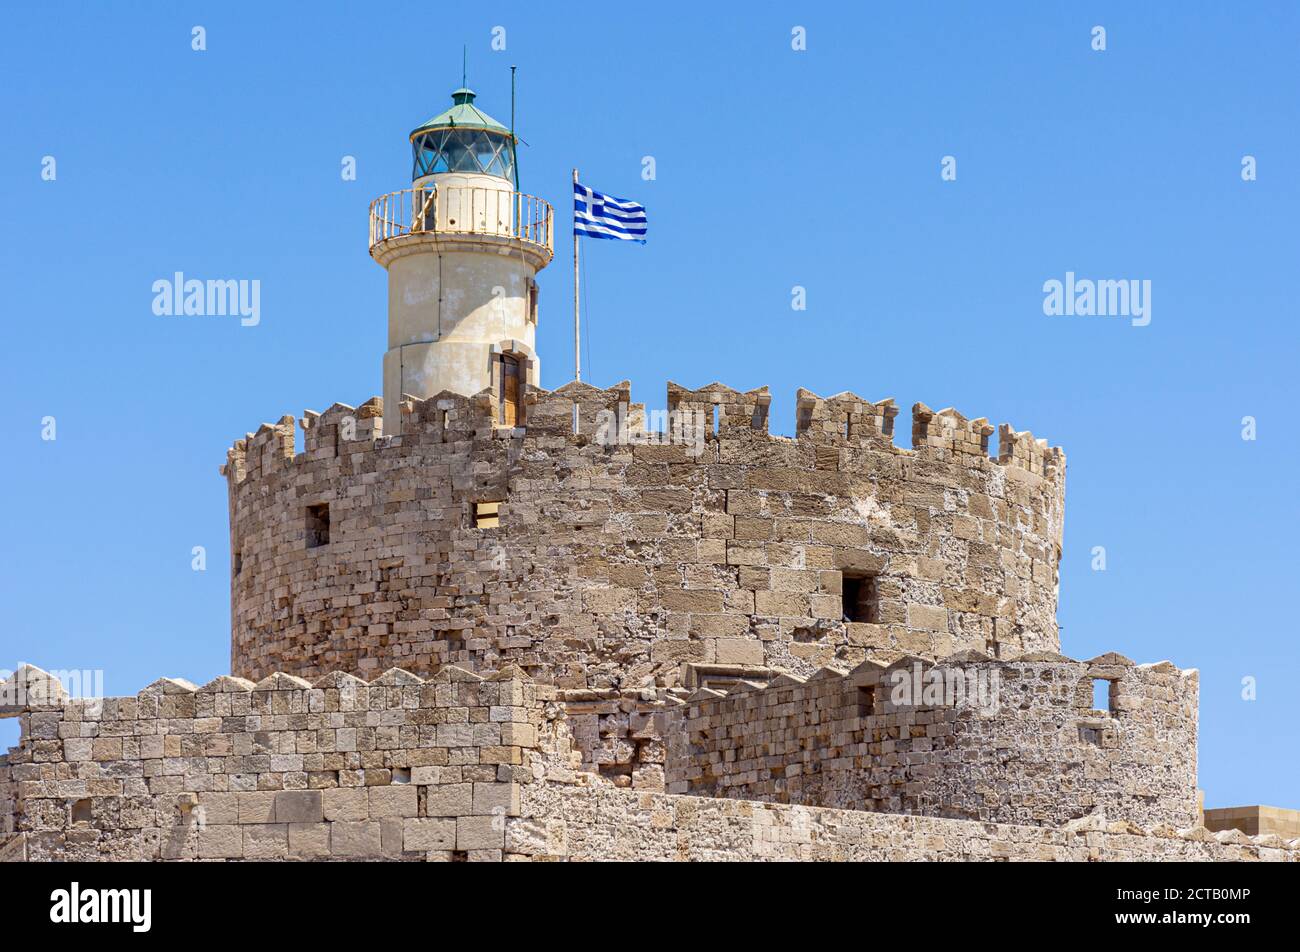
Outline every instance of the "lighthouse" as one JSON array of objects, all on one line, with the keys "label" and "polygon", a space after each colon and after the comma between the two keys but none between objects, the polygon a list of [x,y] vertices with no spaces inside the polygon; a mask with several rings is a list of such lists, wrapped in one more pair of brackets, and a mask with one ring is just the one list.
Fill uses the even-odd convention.
[{"label": "lighthouse", "polygon": [[384,433],[401,434],[400,401],[405,395],[423,399],[445,390],[468,396],[492,390],[497,424],[508,428],[520,424],[524,386],[539,383],[539,363],[535,350],[538,303],[537,275],[553,258],[553,208],[546,202],[517,190],[516,134],[475,106],[476,93],[463,87],[453,91],[451,107],[418,126],[409,135],[413,156],[412,186],[374,199],[370,208],[370,253],[388,274],[388,348],[383,359]]}]

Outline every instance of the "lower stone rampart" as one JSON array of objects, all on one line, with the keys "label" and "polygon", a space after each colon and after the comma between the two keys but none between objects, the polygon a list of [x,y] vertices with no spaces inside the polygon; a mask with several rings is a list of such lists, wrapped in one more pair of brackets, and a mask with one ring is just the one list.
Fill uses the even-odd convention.
[{"label": "lower stone rampart", "polygon": [[[1148,827],[1101,811],[1060,826],[1015,825],[668,794],[652,790],[658,753],[602,773],[599,764],[620,762],[604,755],[626,738],[662,745],[665,763],[683,756],[671,730],[681,703],[675,696],[564,697],[513,668],[485,676],[449,666],[427,681],[395,668],[368,682],[336,672],[311,683],[279,673],[254,683],[225,676],[201,686],[164,678],[132,697],[71,701],[45,673],[26,667],[0,688],[0,714],[21,717],[22,739],[0,762],[0,860],[776,860],[1089,859],[1293,860],[1300,856],[1300,840],[1159,824]],[[595,741],[584,749],[579,737],[594,730]]]},{"label": "lower stone rampart", "polygon": [[1099,814],[1060,828],[1000,824],[644,792],[603,786],[579,787],[536,786],[526,789],[521,817],[512,819],[507,836],[508,847],[517,857],[586,861],[1300,861],[1300,839],[1285,841],[1276,836],[1250,838],[1236,830],[1212,835],[1200,826],[1178,831],[1166,826],[1148,831],[1124,822],[1108,822]]},{"label": "lower stone rampart", "polygon": [[[725,693],[704,689],[691,696],[668,731],[684,735],[681,752],[667,764],[667,791],[872,811],[1055,826],[1102,809],[1110,818],[1148,826],[1165,823],[1184,828],[1196,821],[1196,750],[1198,675],[1165,662],[1142,666],[1113,653],[1083,662],[1045,653],[1002,662],[966,651],[939,664],[904,657],[887,666],[866,662],[847,674],[828,668],[806,681],[785,675],[763,687],[741,683]],[[1102,710],[1094,707],[1094,684],[1105,688]]]}]

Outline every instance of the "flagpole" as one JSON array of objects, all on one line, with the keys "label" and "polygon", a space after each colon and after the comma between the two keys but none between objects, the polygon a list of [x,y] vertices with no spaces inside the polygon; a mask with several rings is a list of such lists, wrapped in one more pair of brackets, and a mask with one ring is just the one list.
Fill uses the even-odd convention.
[{"label": "flagpole", "polygon": [[[575,381],[581,380],[580,345],[579,290],[579,255],[578,236],[576,232],[576,216],[575,214],[573,234],[573,254],[574,276],[573,284],[574,292],[574,343]],[[575,167],[573,171],[573,182],[576,187],[578,183],[578,171]]]}]

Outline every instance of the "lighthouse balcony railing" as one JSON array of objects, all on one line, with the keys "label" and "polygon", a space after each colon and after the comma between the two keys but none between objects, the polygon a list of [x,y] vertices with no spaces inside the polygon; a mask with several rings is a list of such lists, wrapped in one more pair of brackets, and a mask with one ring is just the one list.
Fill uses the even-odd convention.
[{"label": "lighthouse balcony railing", "polygon": [[371,249],[390,239],[416,234],[483,235],[514,239],[544,248],[554,255],[553,210],[549,203],[537,197],[506,189],[465,186],[429,186],[391,192],[372,201],[369,212],[369,245]]}]

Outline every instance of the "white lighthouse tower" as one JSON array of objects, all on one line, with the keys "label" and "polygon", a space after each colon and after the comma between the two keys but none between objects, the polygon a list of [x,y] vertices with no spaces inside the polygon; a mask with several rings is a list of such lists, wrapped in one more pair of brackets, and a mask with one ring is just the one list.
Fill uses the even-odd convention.
[{"label": "white lighthouse tower", "polygon": [[419,126],[409,135],[414,154],[413,187],[375,199],[370,208],[370,254],[388,271],[388,348],[383,362],[384,432],[390,436],[401,432],[401,414],[396,410],[403,395],[424,398],[446,390],[470,396],[490,387],[496,391],[499,424],[512,427],[518,421],[523,385],[538,382],[539,363],[534,349],[538,306],[537,273],[553,259],[553,216],[550,204],[517,191],[516,140],[513,132],[474,106],[475,92],[463,87],[452,93],[453,106]]}]

